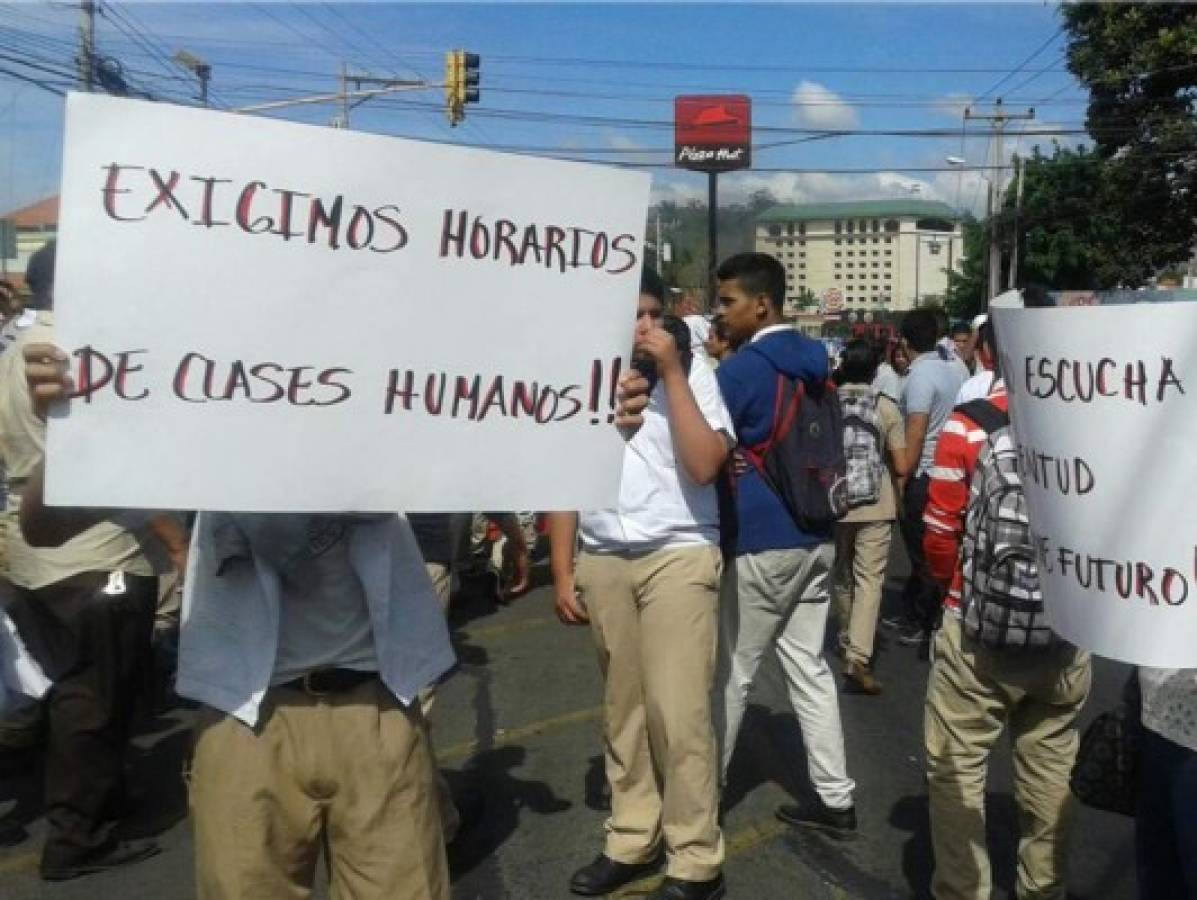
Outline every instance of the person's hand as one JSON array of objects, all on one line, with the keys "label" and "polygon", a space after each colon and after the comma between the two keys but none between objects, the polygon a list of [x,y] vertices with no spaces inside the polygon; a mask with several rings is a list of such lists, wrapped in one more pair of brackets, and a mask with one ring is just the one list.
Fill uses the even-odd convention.
[{"label": "person's hand", "polygon": [[638,334],[635,343],[635,350],[640,355],[650,357],[656,363],[657,369],[662,377],[682,371],[682,364],[676,341],[672,334],[663,328],[655,327],[644,331]]},{"label": "person's hand", "polygon": [[75,389],[72,380],[67,373],[69,359],[66,353],[54,345],[45,343],[30,343],[23,348],[29,395],[36,414],[44,419],[49,408],[55,404],[67,400]]},{"label": "person's hand", "polygon": [[503,591],[504,600],[514,599],[528,590],[530,581],[530,561],[529,552],[526,546],[515,547],[512,541],[508,540],[504,549],[504,553],[507,558],[504,568],[509,569],[513,573],[511,582]]},{"label": "person's hand", "polygon": [[737,479],[742,476],[751,469],[751,465],[741,450],[737,448],[732,451],[731,460],[732,472]]},{"label": "person's hand", "polygon": [[631,369],[620,377],[617,393],[617,405],[615,419],[616,427],[635,429],[643,425],[643,412],[649,403],[650,385],[647,379],[635,369]]},{"label": "person's hand", "polygon": [[578,597],[574,579],[572,575],[555,579],[555,605],[557,616],[566,625],[584,625],[590,621],[584,605]]}]

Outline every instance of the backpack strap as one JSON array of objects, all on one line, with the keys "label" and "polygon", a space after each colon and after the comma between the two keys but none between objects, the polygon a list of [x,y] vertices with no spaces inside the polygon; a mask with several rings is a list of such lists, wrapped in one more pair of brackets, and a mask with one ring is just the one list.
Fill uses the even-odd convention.
[{"label": "backpack strap", "polygon": [[966,416],[990,435],[1007,426],[1010,422],[1008,413],[1000,409],[988,399],[978,399],[956,406],[954,411]]}]

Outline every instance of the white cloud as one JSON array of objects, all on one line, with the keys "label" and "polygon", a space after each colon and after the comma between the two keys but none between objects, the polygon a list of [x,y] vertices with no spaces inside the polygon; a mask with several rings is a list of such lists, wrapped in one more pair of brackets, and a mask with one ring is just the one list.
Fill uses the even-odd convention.
[{"label": "white cloud", "polygon": [[795,88],[792,98],[795,120],[804,127],[819,129],[838,130],[854,128],[859,124],[859,118],[855,109],[847,104],[840,96],[825,86],[813,81],[803,81]]},{"label": "white cloud", "polygon": [[[848,201],[887,198],[917,198],[950,202],[953,198],[936,183],[918,179],[896,172],[849,174],[817,173],[778,173],[760,174],[745,172],[721,176],[719,183],[719,201],[721,205],[745,202],[757,190],[767,190],[782,204]],[[666,177],[654,179],[652,202],[667,201],[682,204],[695,200],[705,203],[707,194],[705,183],[683,177],[679,179]]]}]

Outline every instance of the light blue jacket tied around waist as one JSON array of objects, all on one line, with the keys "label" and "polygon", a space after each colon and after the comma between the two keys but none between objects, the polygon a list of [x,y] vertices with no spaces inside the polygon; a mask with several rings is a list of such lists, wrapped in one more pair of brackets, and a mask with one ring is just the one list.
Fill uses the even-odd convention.
[{"label": "light blue jacket tied around waist", "polygon": [[[241,514],[211,512],[199,514],[194,529],[184,591],[176,693],[211,706],[254,726],[274,668],[280,621],[280,573],[305,539],[310,516],[294,514]],[[456,663],[445,620],[408,521],[401,515],[352,515],[347,535],[350,562],[363,587],[370,616],[381,681],[404,705],[414,702],[421,690],[435,683]]]}]

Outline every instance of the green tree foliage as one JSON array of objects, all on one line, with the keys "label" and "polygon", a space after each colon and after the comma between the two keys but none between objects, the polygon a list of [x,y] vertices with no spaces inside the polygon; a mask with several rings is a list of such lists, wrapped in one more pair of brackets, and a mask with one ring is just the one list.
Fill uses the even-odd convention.
[{"label": "green tree foliage", "polygon": [[944,304],[947,311],[955,319],[969,319],[986,309],[986,258],[988,243],[986,225],[969,216],[963,221],[964,255],[961,271],[947,270],[948,283]]},{"label": "green tree foliage", "polygon": [[1061,11],[1069,33],[1068,67],[1091,91],[1086,123],[1102,165],[1089,185],[1100,185],[1103,204],[1119,230],[1113,241],[1101,243],[1102,273],[1093,287],[1111,284],[1140,285],[1160,270],[1189,258],[1197,229],[1197,119],[1193,114],[1197,93],[1197,5],[1183,3],[1106,4],[1102,3],[1062,4]]}]

